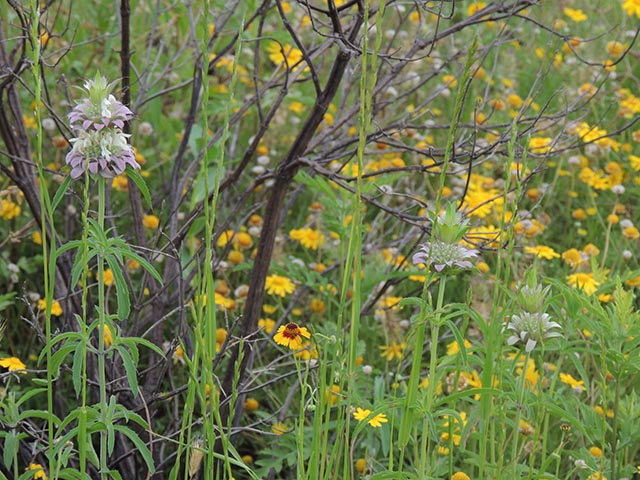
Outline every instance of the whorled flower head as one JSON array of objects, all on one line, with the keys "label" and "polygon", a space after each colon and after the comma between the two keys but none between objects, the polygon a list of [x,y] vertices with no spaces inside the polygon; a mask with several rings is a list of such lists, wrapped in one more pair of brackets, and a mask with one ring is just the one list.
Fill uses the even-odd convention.
[{"label": "whorled flower head", "polygon": [[69,115],[69,120],[73,128],[85,130],[94,130],[99,131],[105,128],[114,127],[122,129],[124,127],[124,123],[133,117],[132,111],[109,93],[111,86],[107,84],[105,78],[97,74],[94,80],[90,80],[85,83],[84,87],[87,92],[88,97],[83,100],[73,109]]},{"label": "whorled flower head", "polygon": [[118,129],[111,129],[81,131],[78,137],[71,140],[73,147],[66,157],[65,162],[71,166],[71,176],[74,180],[79,177],[86,171],[93,174],[99,173],[102,177],[111,178],[124,172],[127,165],[137,169],[141,166],[136,162],[134,151],[127,141],[128,136]]},{"label": "whorled flower head", "polygon": [[438,240],[432,242],[421,246],[419,251],[413,255],[412,260],[414,264],[418,264],[423,263],[432,266],[437,272],[441,272],[445,267],[457,267],[461,269],[471,268],[473,265],[468,259],[478,256],[478,250],[468,248],[456,243],[449,243]]},{"label": "whorled flower head", "polygon": [[507,340],[507,345],[514,345],[519,342],[525,343],[525,348],[526,352],[531,352],[535,347],[537,343],[549,338],[560,337],[561,333],[555,330],[563,328],[558,323],[550,320],[551,316],[545,313],[533,312],[522,312],[524,313],[512,315],[510,322],[506,325],[505,329],[509,330],[513,333]]}]

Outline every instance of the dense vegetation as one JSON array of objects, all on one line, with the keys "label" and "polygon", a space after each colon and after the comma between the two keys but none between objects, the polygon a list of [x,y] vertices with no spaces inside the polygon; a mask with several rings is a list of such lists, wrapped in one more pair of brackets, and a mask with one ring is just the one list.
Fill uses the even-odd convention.
[{"label": "dense vegetation", "polygon": [[0,381],[0,478],[345,479],[623,479],[640,473],[640,318],[636,290],[640,286],[638,210],[640,159],[640,0],[561,1],[229,0],[131,2],[6,0],[0,3]]}]

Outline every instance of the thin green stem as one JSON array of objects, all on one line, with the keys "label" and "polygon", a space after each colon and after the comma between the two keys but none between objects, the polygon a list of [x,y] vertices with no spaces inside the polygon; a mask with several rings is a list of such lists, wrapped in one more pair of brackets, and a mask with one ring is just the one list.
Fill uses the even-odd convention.
[{"label": "thin green stem", "polygon": [[[105,259],[103,254],[98,254],[97,259],[98,281],[98,313],[99,317],[98,332],[98,362],[100,413],[106,415],[107,409],[106,376],[105,358],[106,354],[105,342],[106,310],[104,264]],[[105,189],[106,179],[102,177],[98,177],[98,225],[101,231],[104,231],[105,213]],[[104,480],[108,478],[108,474],[107,429],[102,429],[100,433],[100,462],[101,476]]]}]

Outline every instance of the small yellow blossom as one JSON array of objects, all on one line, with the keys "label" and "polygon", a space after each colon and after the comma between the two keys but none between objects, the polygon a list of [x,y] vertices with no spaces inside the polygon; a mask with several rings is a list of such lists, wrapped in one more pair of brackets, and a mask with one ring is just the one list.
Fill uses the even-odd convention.
[{"label": "small yellow blossom", "polygon": [[113,337],[112,332],[108,325],[104,324],[104,343],[106,348],[108,348],[112,345],[113,341]]},{"label": "small yellow blossom", "polygon": [[367,462],[365,458],[359,458],[355,463],[355,468],[358,473],[362,475],[366,474],[367,468]]},{"label": "small yellow blossom", "polygon": [[[447,355],[454,355],[460,352],[460,348],[459,344],[457,340],[454,340],[454,341],[448,344],[447,345]],[[465,339],[464,342],[465,349],[469,349],[472,345],[469,341]]]},{"label": "small yellow blossom", "polygon": [[[381,427],[383,423],[387,423],[388,421],[386,414],[382,413],[378,413],[366,422],[374,428]],[[358,407],[353,414],[354,418],[359,421],[363,421],[369,417],[371,413],[371,411],[367,409],[363,409]]]},{"label": "small yellow blossom", "polygon": [[259,409],[259,402],[254,398],[248,397],[245,401],[243,405],[243,407],[244,411],[249,412],[253,412]]},{"label": "small yellow blossom", "polygon": [[594,278],[593,273],[577,273],[567,276],[567,283],[574,288],[578,289],[582,289],[587,295],[591,295],[597,290],[600,283]]},{"label": "small yellow blossom", "polygon": [[603,452],[602,449],[596,446],[593,446],[589,448],[589,452],[591,456],[596,457],[601,457],[603,456]]},{"label": "small yellow blossom", "polygon": [[542,245],[531,247],[525,247],[524,249],[525,253],[532,254],[540,258],[551,260],[551,259],[560,257],[560,254],[556,253],[554,249],[550,247]]},{"label": "small yellow blossom", "polygon": [[[51,305],[51,315],[55,316],[59,316],[63,314],[62,309],[60,304],[58,301],[54,300]],[[46,299],[42,299],[38,301],[38,310],[40,310],[44,312],[46,308]]]},{"label": "small yellow blossom", "polygon": [[21,213],[21,209],[19,205],[15,203],[11,200],[7,198],[3,199],[5,200],[0,199],[0,217],[6,220],[10,220],[16,217]]},{"label": "small yellow blossom", "polygon": [[578,9],[574,9],[566,7],[565,9],[564,7],[564,14],[572,20],[577,23],[587,21],[588,17],[582,10]]},{"label": "small yellow blossom", "polygon": [[288,347],[293,350],[298,350],[302,347],[303,341],[303,337],[308,339],[312,336],[306,327],[301,327],[295,323],[291,322],[285,325],[281,325],[274,337],[274,341],[278,344]]},{"label": "small yellow blossom", "polygon": [[553,139],[549,137],[534,137],[530,139],[529,148],[533,154],[545,154],[553,152],[554,148],[552,147]]},{"label": "small yellow blossom", "polygon": [[40,464],[35,463],[31,463],[26,469],[28,471],[33,471],[33,475],[32,479],[37,480],[47,480],[47,477],[48,478],[42,465]]},{"label": "small yellow blossom", "polygon": [[289,278],[282,276],[274,274],[269,276],[266,278],[265,287],[267,294],[272,295],[276,295],[284,298],[287,294],[292,294],[295,290],[295,285]]},{"label": "small yellow blossom", "polygon": [[381,356],[387,359],[387,361],[391,361],[395,358],[402,359],[404,349],[407,347],[405,342],[398,343],[394,342],[390,344],[383,346],[378,346],[381,351]]},{"label": "small yellow blossom", "polygon": [[623,5],[623,9],[629,16],[633,16],[635,14],[639,19],[640,17],[640,0],[624,0]]},{"label": "small yellow blossom", "polygon": [[157,216],[150,214],[145,214],[143,218],[143,226],[148,229],[153,230],[157,229],[159,225],[159,219]]},{"label": "small yellow blossom", "polygon": [[264,319],[260,319],[258,322],[259,329],[260,328],[264,329],[267,334],[271,334],[271,333],[275,327],[276,323],[275,321],[270,318],[266,318]]},{"label": "small yellow blossom", "polygon": [[459,471],[458,471],[451,476],[451,480],[470,480],[470,478],[466,473]]},{"label": "small yellow blossom", "polygon": [[278,422],[273,424],[271,428],[272,432],[276,435],[281,435],[286,433],[289,431],[288,427],[284,424],[280,422]]},{"label": "small yellow blossom", "polygon": [[572,375],[568,374],[560,373],[559,376],[561,382],[571,386],[572,389],[577,393],[581,393],[587,390],[584,384],[584,381],[575,379]]},{"label": "small yellow blossom", "polygon": [[[112,285],[114,281],[114,277],[113,273],[111,269],[108,268],[104,270],[104,283],[107,287]],[[98,275],[96,273],[96,279],[98,279]]]},{"label": "small yellow blossom", "polygon": [[0,367],[7,368],[9,372],[16,371],[21,371],[24,375],[26,372],[26,365],[17,357],[4,357],[0,359]]},{"label": "small yellow blossom", "polygon": [[313,250],[317,250],[324,242],[325,238],[323,234],[317,230],[309,228],[302,228],[304,229],[290,230],[290,237],[294,240],[299,241],[305,248],[309,248]]}]

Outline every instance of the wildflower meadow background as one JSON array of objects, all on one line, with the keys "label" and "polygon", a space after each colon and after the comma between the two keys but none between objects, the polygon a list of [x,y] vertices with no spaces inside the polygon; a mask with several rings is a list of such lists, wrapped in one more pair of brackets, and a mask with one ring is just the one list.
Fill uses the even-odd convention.
[{"label": "wildflower meadow background", "polygon": [[61,0],[0,0],[0,479],[631,479],[640,476],[640,258],[640,0],[291,0],[113,1]]}]

